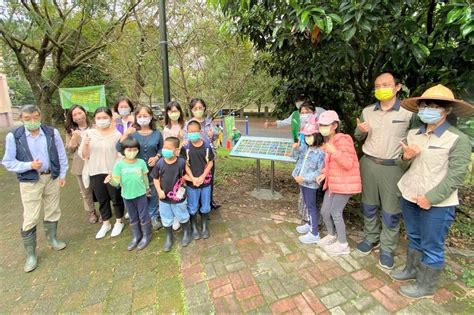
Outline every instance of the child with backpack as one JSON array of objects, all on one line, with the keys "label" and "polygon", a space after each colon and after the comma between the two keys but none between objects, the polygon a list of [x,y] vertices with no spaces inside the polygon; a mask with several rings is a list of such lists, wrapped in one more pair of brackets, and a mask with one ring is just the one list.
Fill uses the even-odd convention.
[{"label": "child with backpack", "polygon": [[186,174],[186,168],[184,159],[178,157],[180,142],[178,138],[171,136],[165,139],[162,151],[162,157],[157,163],[153,169],[151,174],[159,199],[159,210],[162,222],[166,232],[166,238],[163,249],[166,252],[170,251],[173,244],[173,230],[172,225],[176,218],[183,227],[183,236],[181,244],[184,248],[191,242],[190,233],[189,214],[186,207],[186,190],[184,186],[185,180],[190,180]]},{"label": "child with backpack", "polygon": [[[189,178],[187,193],[187,208],[191,218],[192,237],[196,240],[202,238],[207,239],[209,236],[208,217],[211,210],[211,195],[212,175],[211,170],[213,166],[214,154],[210,143],[203,140],[200,135],[201,129],[201,125],[198,121],[190,120],[187,126],[187,135],[189,142],[182,148],[182,153],[186,160],[186,172]],[[200,232],[197,226],[197,216],[198,211],[201,215],[201,227],[202,231]]]}]

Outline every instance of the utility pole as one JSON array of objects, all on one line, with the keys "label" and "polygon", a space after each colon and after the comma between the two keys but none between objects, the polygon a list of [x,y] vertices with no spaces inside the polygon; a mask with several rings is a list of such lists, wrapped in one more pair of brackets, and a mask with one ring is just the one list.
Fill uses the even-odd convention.
[{"label": "utility pole", "polygon": [[166,19],[165,4],[165,0],[160,0],[160,9],[159,13],[160,23],[160,42],[162,54],[162,64],[163,86],[163,95],[164,107],[170,102],[170,95],[169,76],[168,53],[168,45],[167,36]]}]

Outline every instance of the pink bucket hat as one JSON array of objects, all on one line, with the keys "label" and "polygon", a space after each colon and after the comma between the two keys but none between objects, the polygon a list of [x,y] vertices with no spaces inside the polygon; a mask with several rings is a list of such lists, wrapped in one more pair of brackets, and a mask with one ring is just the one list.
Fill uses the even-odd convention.
[{"label": "pink bucket hat", "polygon": [[336,121],[339,122],[340,122],[340,120],[337,113],[335,111],[331,110],[328,110],[320,114],[318,122],[321,125],[329,125]]},{"label": "pink bucket hat", "polygon": [[311,135],[319,132],[319,128],[318,121],[316,115],[312,115],[308,120],[308,121],[304,127],[302,128],[301,133],[305,135]]}]

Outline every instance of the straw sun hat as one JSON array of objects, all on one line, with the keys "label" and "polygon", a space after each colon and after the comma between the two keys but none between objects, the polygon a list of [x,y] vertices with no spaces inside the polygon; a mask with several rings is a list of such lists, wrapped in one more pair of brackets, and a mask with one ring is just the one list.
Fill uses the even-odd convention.
[{"label": "straw sun hat", "polygon": [[455,98],[453,92],[448,88],[440,84],[439,84],[428,89],[419,97],[415,97],[406,99],[401,101],[401,105],[406,109],[412,112],[418,112],[418,108],[417,103],[420,100],[438,100],[451,102],[452,108],[452,112],[458,117],[468,117],[474,114],[474,106],[464,101]]}]

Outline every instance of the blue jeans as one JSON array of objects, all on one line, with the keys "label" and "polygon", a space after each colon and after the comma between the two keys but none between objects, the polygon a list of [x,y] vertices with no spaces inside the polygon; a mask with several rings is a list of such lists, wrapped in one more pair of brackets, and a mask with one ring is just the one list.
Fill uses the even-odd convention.
[{"label": "blue jeans", "polygon": [[316,236],[318,235],[318,217],[316,203],[317,193],[317,189],[312,188],[308,188],[300,185],[300,187],[306,207],[308,208],[308,213],[310,221],[311,229],[311,233]]},{"label": "blue jeans", "polygon": [[189,219],[189,214],[186,208],[186,201],[177,204],[162,202],[164,201],[159,201],[159,210],[161,218],[162,223],[164,227],[168,227],[172,226],[175,218],[177,218],[180,223],[186,223]]},{"label": "blue jeans", "polygon": [[151,197],[148,197],[148,208],[149,214],[151,218],[158,217],[159,213],[158,212],[158,195],[155,187],[152,183],[150,186],[151,192]]},{"label": "blue jeans", "polygon": [[144,224],[150,222],[150,217],[148,211],[148,204],[146,194],[133,199],[123,199],[129,215],[131,224],[138,223]]},{"label": "blue jeans", "polygon": [[[187,197],[187,207],[189,214],[194,215],[199,211],[204,214],[210,212],[211,208],[211,186],[205,186],[207,187],[199,188],[187,187],[186,191]],[[199,208],[200,203],[200,210]]]},{"label": "blue jeans", "polygon": [[429,210],[425,210],[421,208],[416,204],[401,197],[401,206],[408,236],[408,247],[422,252],[422,262],[429,267],[436,269],[441,269],[444,265],[444,244],[450,227],[455,217],[455,206],[439,207],[433,207]]}]

